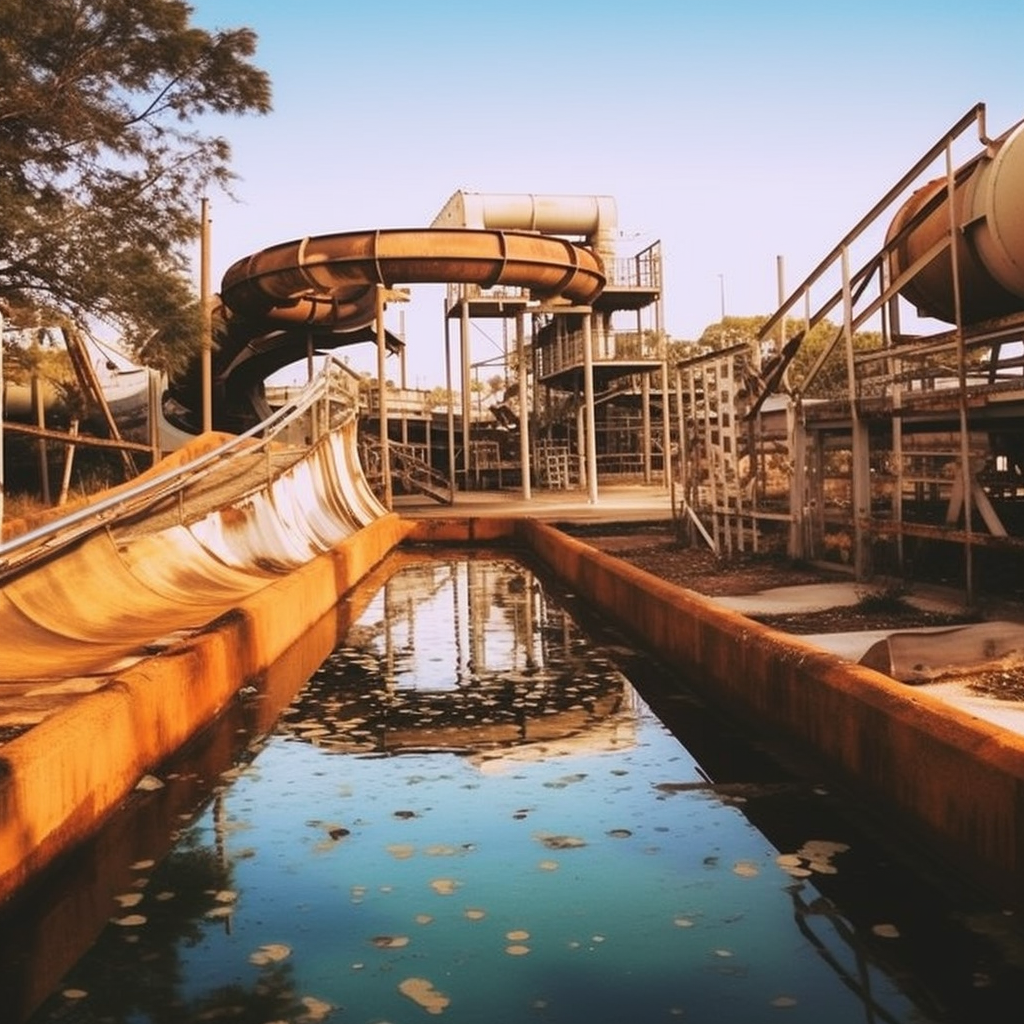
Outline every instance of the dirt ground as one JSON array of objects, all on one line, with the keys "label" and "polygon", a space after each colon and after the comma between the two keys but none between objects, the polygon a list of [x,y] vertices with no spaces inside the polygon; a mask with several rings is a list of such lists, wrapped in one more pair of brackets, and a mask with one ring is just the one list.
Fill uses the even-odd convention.
[{"label": "dirt ground", "polygon": [[[709,548],[683,546],[669,531],[642,526],[630,533],[622,527],[612,534],[580,534],[586,542],[672,583],[712,597],[742,595],[778,587],[852,580],[848,573],[792,561],[784,556],[747,553],[719,559]],[[899,588],[890,584],[864,585],[864,594],[857,604],[808,613],[757,616],[758,620],[786,632],[805,634],[952,625],[976,621],[979,617],[923,611],[902,600]]]}]

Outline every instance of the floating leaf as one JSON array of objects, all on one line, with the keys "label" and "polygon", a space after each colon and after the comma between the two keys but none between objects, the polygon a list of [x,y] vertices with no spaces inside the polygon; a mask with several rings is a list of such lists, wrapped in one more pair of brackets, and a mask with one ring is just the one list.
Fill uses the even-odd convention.
[{"label": "floating leaf", "polygon": [[252,953],[249,958],[250,962],[258,966],[263,966],[272,963],[279,962],[287,958],[291,954],[291,949],[287,945],[281,944],[265,944]]},{"label": "floating leaf", "polygon": [[400,992],[432,1015],[441,1014],[450,1004],[450,999],[434,988],[431,982],[422,978],[413,977],[403,980],[398,987]]}]

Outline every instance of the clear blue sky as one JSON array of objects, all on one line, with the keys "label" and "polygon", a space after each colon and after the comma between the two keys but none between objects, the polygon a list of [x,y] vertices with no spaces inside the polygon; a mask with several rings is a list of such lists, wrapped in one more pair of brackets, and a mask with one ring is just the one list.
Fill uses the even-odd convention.
[{"label": "clear blue sky", "polygon": [[[428,225],[453,191],[613,195],[618,207],[623,256],[658,238],[665,253],[665,327],[674,338],[693,338],[719,317],[723,281],[728,314],[753,315],[775,309],[777,256],[784,257],[787,284],[796,285],[903,173],[977,101],[987,103],[989,132],[999,133],[1024,116],[1024,4],[1018,0],[939,2],[876,0],[831,5],[817,0],[526,0],[500,5],[478,0],[194,0],[194,22],[206,28],[250,26],[260,39],[256,61],[273,78],[274,110],[268,117],[219,120],[210,127],[232,143],[237,202],[212,194],[214,288],[231,262],[260,248],[313,233]],[[405,315],[411,386],[443,382],[441,298],[438,290],[415,288]],[[495,341],[474,335],[474,360],[496,354]],[[388,325],[397,327],[397,306],[391,306]]]}]

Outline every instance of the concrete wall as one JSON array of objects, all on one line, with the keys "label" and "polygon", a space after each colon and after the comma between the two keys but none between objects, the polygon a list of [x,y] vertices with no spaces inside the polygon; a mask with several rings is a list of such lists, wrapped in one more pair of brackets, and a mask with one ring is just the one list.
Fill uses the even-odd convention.
[{"label": "concrete wall", "polygon": [[271,584],[184,641],[112,678],[103,688],[79,700],[0,748],[0,900],[6,898],[44,867],[93,833],[136,785],[142,775],[153,770],[221,712],[241,686],[262,674],[405,536],[411,526],[394,515],[387,515],[366,526],[331,551]]},{"label": "concrete wall", "polygon": [[823,766],[902,831],[917,837],[955,869],[1015,907],[1024,907],[1024,737],[979,720],[875,671],[853,664],[794,637],[774,632],[695,593],[675,587],[536,520],[419,523],[409,539],[453,542],[500,536],[504,529],[575,591],[681,674],[689,687],[761,728],[782,736],[821,760]]}]

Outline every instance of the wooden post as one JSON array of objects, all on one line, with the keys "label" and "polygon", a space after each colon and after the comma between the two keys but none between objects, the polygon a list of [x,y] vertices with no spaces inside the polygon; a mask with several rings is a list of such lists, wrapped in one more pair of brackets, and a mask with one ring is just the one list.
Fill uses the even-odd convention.
[{"label": "wooden post", "polygon": [[[46,429],[45,414],[45,406],[42,385],[37,369],[34,368],[31,377],[31,390],[32,402],[36,417],[36,425],[42,431]],[[47,441],[43,436],[37,441],[39,458],[40,486],[41,499],[45,505],[49,505],[51,500],[48,473]]]},{"label": "wooden post", "polygon": [[[61,506],[65,505],[68,498],[74,457],[76,448],[75,444],[72,442],[67,445],[65,453],[65,460],[62,478],[62,484],[57,504]],[[76,418],[71,421],[70,430],[71,437],[77,436],[80,422]]]}]

